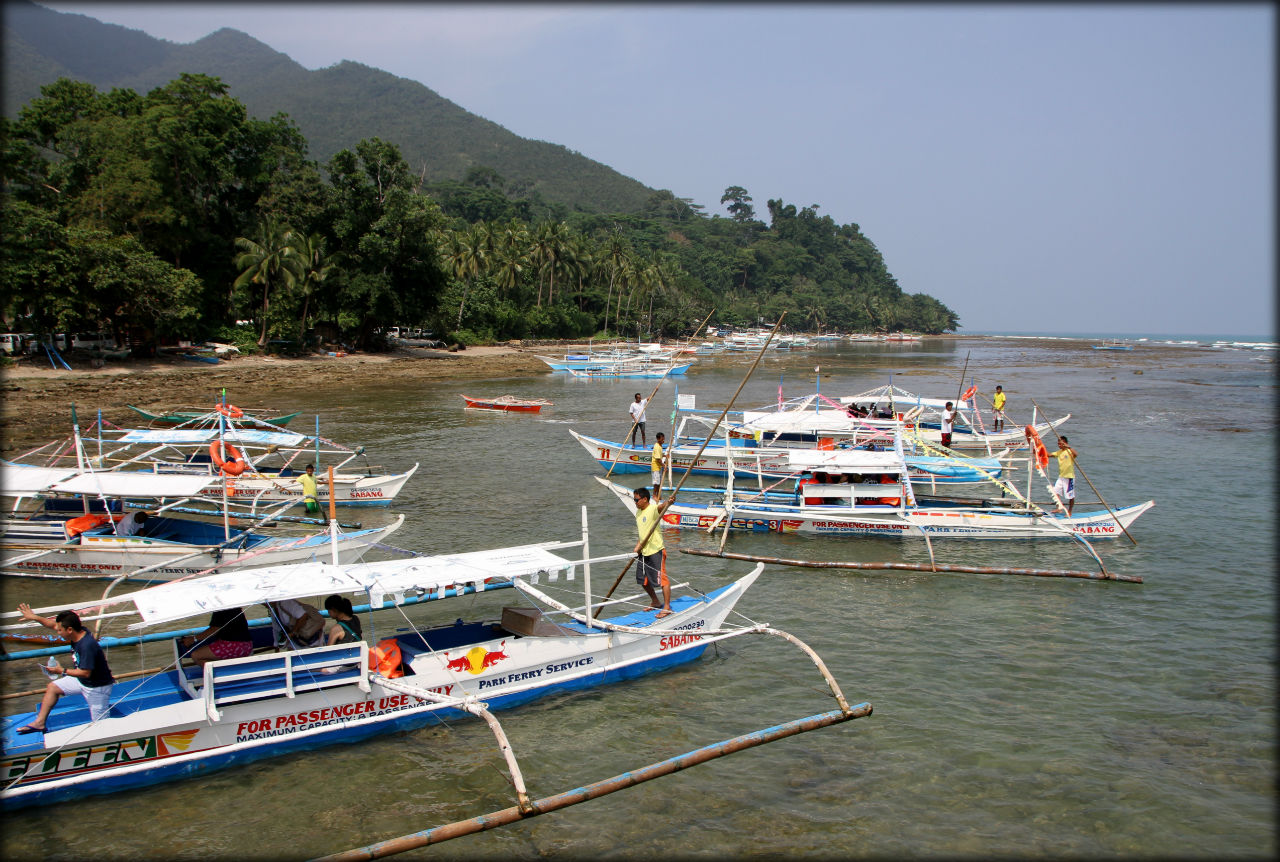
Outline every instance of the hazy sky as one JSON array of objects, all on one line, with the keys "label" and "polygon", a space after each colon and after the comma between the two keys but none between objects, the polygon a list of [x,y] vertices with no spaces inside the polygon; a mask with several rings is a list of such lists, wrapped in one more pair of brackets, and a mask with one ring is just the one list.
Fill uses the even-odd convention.
[{"label": "hazy sky", "polygon": [[903,290],[933,294],[961,315],[962,332],[1017,331],[1270,334],[1274,328],[1274,11],[1271,5],[885,5],[347,4],[46,2],[59,11],[78,12],[177,42],[191,42],[224,26],[241,30],[312,69],[351,59],[422,83],[451,101],[524,137],[557,142],[655,188],[666,188],[719,214],[724,188],[743,185],[766,222],[768,198],[779,198],[859,226],[878,247]]}]

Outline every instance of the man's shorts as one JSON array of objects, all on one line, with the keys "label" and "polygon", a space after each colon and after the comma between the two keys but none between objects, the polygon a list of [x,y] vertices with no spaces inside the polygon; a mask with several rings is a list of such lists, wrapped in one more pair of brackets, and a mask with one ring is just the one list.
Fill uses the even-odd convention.
[{"label": "man's shorts", "polygon": [[665,548],[648,555],[641,556],[638,562],[636,572],[636,581],[642,587],[646,585],[656,588],[666,586],[667,580],[665,569]]},{"label": "man's shorts", "polygon": [[1054,493],[1060,498],[1066,500],[1075,500],[1074,483],[1074,479],[1061,477],[1057,479],[1054,488]]},{"label": "man's shorts", "polygon": [[95,721],[109,712],[109,697],[113,686],[109,684],[104,686],[85,686],[77,677],[63,676],[53,680],[53,684],[59,688],[65,695],[81,694],[85,699],[89,708],[91,720]]},{"label": "man's shorts", "polygon": [[651,484],[656,486],[661,483],[662,474],[660,470],[658,471],[651,471]]}]

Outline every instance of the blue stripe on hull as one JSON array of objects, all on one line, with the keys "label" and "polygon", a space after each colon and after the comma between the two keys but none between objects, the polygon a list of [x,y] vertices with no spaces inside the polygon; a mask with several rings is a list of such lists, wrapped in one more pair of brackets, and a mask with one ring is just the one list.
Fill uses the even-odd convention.
[{"label": "blue stripe on hull", "polygon": [[[343,727],[299,739],[280,737],[277,743],[190,760],[178,755],[152,769],[124,775],[104,775],[91,781],[35,793],[16,799],[4,799],[0,804],[2,810],[12,810],[136,788],[203,775],[229,767],[248,764],[260,760],[341,743],[353,743],[378,735],[411,730],[428,725],[470,717],[457,709],[445,709]],[[489,709],[494,710],[520,706],[550,694],[582,690],[603,684],[640,677],[694,661],[707,649],[704,645],[676,651],[625,667],[552,685],[485,699]]]}]

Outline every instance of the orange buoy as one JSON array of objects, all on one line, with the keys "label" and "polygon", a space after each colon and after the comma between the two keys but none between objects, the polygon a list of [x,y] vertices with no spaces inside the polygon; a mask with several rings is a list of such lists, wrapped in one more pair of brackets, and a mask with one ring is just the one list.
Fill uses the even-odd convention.
[{"label": "orange buoy", "polygon": [[243,411],[234,405],[224,405],[220,404],[216,406],[216,410],[224,416],[234,419],[238,419],[243,418]]},{"label": "orange buoy", "polygon": [[[222,441],[214,441],[210,446],[210,457],[214,464],[226,476],[237,476],[243,473],[247,467],[247,463],[243,460],[240,452],[232,446]],[[224,447],[227,458],[222,457]]]}]

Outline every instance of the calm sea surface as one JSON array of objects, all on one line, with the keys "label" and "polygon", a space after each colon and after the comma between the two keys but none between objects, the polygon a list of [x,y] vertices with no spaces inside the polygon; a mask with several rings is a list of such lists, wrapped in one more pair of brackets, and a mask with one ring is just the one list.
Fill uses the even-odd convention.
[{"label": "calm sea surface", "polygon": [[[1144,578],[1143,585],[1004,576],[769,568],[737,610],[795,635],[819,650],[851,703],[871,702],[874,715],[741,753],[563,811],[410,854],[431,858],[1032,856],[1252,858],[1276,854],[1275,351],[1144,345],[1125,353],[1092,351],[1091,342],[985,338],[906,345],[845,345],[767,357],[734,405],[751,407],[814,391],[843,396],[889,382],[926,396],[955,396],[963,366],[986,395],[1002,383],[1014,420],[1028,421],[1032,399],[1053,416],[1073,414],[1065,428],[1092,483],[1111,505],[1157,502],[1125,538],[1095,543],[1111,570]],[[7,858],[297,858],[337,851],[509,807],[514,799],[491,734],[479,721],[459,723],[264,761],[199,779],[6,816],[2,851]],[[599,472],[567,430],[619,440],[629,426],[627,403],[654,381],[585,381],[549,376],[326,392],[273,405],[319,415],[322,434],[369,450],[371,462],[398,469],[422,465],[390,512],[360,512],[366,526],[403,511],[409,518],[391,543],[423,552],[459,551],[579,536],[580,506],[588,508],[594,555],[628,551],[635,524],[593,477]],[[534,797],[548,796],[743,733],[834,708],[818,674],[798,650],[777,638],[738,638],[677,671],[499,713]],[[920,541],[730,534],[729,551],[808,559],[928,562]],[[972,565],[1091,569],[1091,559],[1073,542],[937,542],[938,561]],[[716,548],[720,535],[667,531],[673,575],[706,591],[746,573],[751,565],[675,554],[676,547]],[[724,406],[754,358],[732,354],[701,362],[678,385],[703,409]],[[547,397],[556,404],[533,417],[462,410],[460,394]],[[23,580],[5,584],[5,607],[95,595],[102,589]],[[415,620],[487,614],[513,599],[506,591],[413,610]],[[117,672],[153,666],[163,654],[119,647],[110,656]],[[649,433],[667,430],[675,388],[667,382],[649,410]],[[37,687],[38,673],[6,665],[7,690]],[[32,699],[5,702],[6,712],[35,708]],[[1093,497],[1082,481],[1078,511]]]}]

